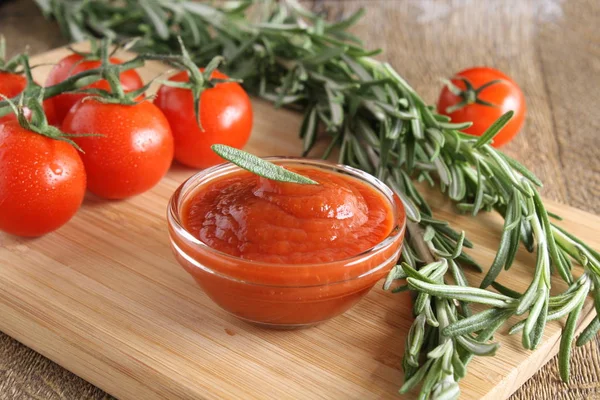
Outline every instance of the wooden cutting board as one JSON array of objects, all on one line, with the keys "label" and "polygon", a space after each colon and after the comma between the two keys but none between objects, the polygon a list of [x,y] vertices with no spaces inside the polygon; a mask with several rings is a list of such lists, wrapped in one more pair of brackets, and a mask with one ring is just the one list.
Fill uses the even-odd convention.
[{"label": "wooden cutting board", "polygon": [[[122,399],[203,398],[323,398],[342,399],[395,398],[403,380],[401,362],[406,335],[412,320],[409,294],[393,294],[382,290],[380,284],[349,312],[317,327],[294,331],[272,331],[251,326],[230,316],[213,304],[191,278],[175,261],[169,248],[165,217],[168,199],[177,186],[196,171],[175,165],[158,186],[145,194],[126,201],[105,201],[89,196],[75,218],[57,232],[38,239],[26,239],[0,234],[0,329],[6,333],[108,392]],[[541,346],[534,352],[522,350],[519,336],[509,337],[504,327],[496,337],[502,345],[496,356],[477,358],[469,365],[469,374],[461,383],[462,399],[503,399],[511,394],[557,352],[562,321],[548,324]],[[269,104],[254,101],[255,121],[253,135],[246,149],[259,155],[298,155],[301,144],[297,136],[300,118],[295,112],[274,109]],[[488,214],[475,218],[457,215],[441,196],[432,191],[428,197],[438,217],[466,231],[476,247],[469,253],[483,265],[490,265],[498,246],[502,222],[496,215]],[[557,203],[547,202],[550,210],[565,218],[560,225],[584,239],[594,248],[600,248],[599,217]],[[513,268],[498,280],[518,290],[524,290],[532,275],[534,257],[521,251]],[[68,53],[66,49],[58,49],[32,58],[32,64],[53,63]],[[140,72],[145,79],[154,77],[167,69],[158,63],[150,63]],[[595,315],[589,299],[583,310],[580,324],[584,325]],[[36,79],[43,83],[50,66],[35,68]],[[477,285],[483,275],[467,270],[468,281]],[[565,288],[557,278],[553,278],[557,288]]]}]

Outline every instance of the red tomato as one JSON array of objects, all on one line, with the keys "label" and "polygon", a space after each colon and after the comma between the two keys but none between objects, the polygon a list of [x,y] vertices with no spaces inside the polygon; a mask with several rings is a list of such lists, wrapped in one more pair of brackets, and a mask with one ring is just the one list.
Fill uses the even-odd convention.
[{"label": "red tomato", "polygon": [[49,138],[22,128],[17,121],[8,121],[0,125],[0,230],[12,234],[22,236],[39,236],[55,230],[67,222],[76,212],[84,199],[86,184],[86,177],[83,164],[76,149],[68,143]]},{"label": "red tomato", "polygon": [[173,156],[173,139],[168,122],[160,110],[150,102],[145,101],[135,105],[105,104],[90,98],[90,100],[77,102],[67,115],[63,123],[62,130],[66,133],[82,134],[87,133],[95,133],[103,136],[79,137],[73,139],[83,150],[82,158],[88,178],[88,189],[98,196],[111,199],[122,199],[142,193],[156,185],[169,169]]},{"label": "red tomato", "polygon": [[[12,98],[20,94],[25,88],[27,83],[26,78],[21,75],[7,72],[0,72],[0,93],[8,98]],[[43,101],[43,107],[49,124],[54,125],[58,124],[52,102],[49,100]],[[16,120],[16,115],[12,112],[4,116],[0,117],[0,123],[11,120]],[[30,115],[30,111],[25,107],[24,112],[28,118]]]},{"label": "red tomato", "polygon": [[[512,119],[495,137],[492,146],[500,147],[512,139],[519,131],[523,124],[526,112],[526,105],[524,96],[520,88],[515,82],[498,70],[487,67],[475,67],[460,72],[450,81],[462,91],[462,96],[455,95],[446,86],[441,92],[437,106],[438,113],[450,116],[453,122],[473,122],[473,125],[463,132],[478,136],[482,135],[489,126],[502,115],[511,110],[515,113]],[[455,111],[448,112],[448,108],[456,105],[464,100],[467,104]],[[465,82],[461,78],[468,80],[474,90],[468,90]],[[485,84],[490,85],[481,89],[480,93],[474,93]],[[476,99],[481,102],[490,104],[477,104]],[[495,80],[499,80],[499,82],[491,84]]]},{"label": "red tomato", "polygon": [[[93,60],[83,61],[83,56],[76,54],[71,54],[63,59],[53,67],[48,76],[45,85],[49,86],[57,84],[63,81],[69,77],[84,71],[100,67],[102,63],[98,60]],[[59,124],[61,123],[72,106],[81,99],[87,96],[86,94],[79,94],[65,93],[48,99],[53,103]],[[135,70],[127,70],[121,74],[120,79],[123,88],[126,92],[138,89],[143,86],[143,82],[141,78]],[[88,88],[94,88],[106,90],[110,90],[110,86],[106,80],[100,80],[88,86]],[[109,59],[112,64],[120,64],[124,61],[114,57]]]},{"label": "red tomato", "polygon": [[[198,126],[193,106],[193,98],[190,90],[179,88],[175,88],[163,85],[159,89],[154,103],[163,111],[171,126],[175,142],[175,159],[185,165],[197,168],[206,168],[223,162],[224,160],[214,153],[209,146],[213,144],[223,144],[238,148],[242,148],[247,142],[251,132],[253,119],[252,106],[249,97],[239,84],[231,82],[217,84],[214,88],[205,89],[201,95],[200,116],[202,131]],[[169,80],[181,82],[188,81],[188,72],[182,71]],[[228,79],[226,75],[215,70],[211,78],[222,79]]]}]

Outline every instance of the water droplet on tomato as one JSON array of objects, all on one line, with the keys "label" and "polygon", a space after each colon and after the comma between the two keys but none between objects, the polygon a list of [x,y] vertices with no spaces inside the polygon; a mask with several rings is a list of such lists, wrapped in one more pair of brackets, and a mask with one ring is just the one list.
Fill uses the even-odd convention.
[{"label": "water droplet on tomato", "polygon": [[62,167],[60,164],[56,163],[52,163],[50,166],[50,167],[52,171],[55,175],[62,175],[63,171]]}]

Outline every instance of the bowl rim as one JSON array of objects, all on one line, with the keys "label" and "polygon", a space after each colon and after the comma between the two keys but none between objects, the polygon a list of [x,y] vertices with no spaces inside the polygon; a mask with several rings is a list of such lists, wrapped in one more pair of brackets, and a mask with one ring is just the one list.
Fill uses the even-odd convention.
[{"label": "bowl rim", "polygon": [[181,236],[185,241],[214,255],[236,262],[241,262],[250,266],[254,265],[264,268],[283,268],[287,267],[296,268],[324,267],[330,265],[336,265],[343,264],[348,266],[384,249],[391,245],[403,235],[406,229],[407,218],[405,208],[401,199],[391,188],[378,178],[362,170],[346,165],[324,160],[290,156],[269,156],[260,158],[274,163],[306,165],[335,171],[351,176],[369,184],[383,194],[390,204],[396,216],[397,223],[385,238],[370,248],[355,255],[326,262],[310,263],[275,263],[252,260],[232,255],[213,248],[194,236],[184,227],[181,219],[180,210],[183,201],[182,194],[186,189],[191,193],[184,193],[189,196],[202,185],[217,177],[242,170],[243,169],[230,162],[225,162],[198,172],[186,179],[175,191],[169,199],[167,211],[167,221],[177,235]]}]

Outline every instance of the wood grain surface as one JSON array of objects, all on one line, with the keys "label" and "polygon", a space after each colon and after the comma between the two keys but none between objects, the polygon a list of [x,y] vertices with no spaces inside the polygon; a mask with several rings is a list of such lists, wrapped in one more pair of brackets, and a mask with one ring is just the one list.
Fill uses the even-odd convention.
[{"label": "wood grain surface", "polygon": [[[524,89],[529,104],[529,115],[524,131],[505,151],[521,160],[545,182],[544,196],[597,214],[600,210],[600,164],[598,160],[597,139],[598,123],[593,112],[600,106],[598,96],[600,83],[597,77],[600,66],[599,32],[593,28],[599,19],[600,7],[595,1],[518,1],[496,2],[472,1],[425,1],[419,2],[359,0],[316,2],[315,6],[328,8],[334,14],[367,5],[367,16],[355,30],[369,45],[381,47],[385,50],[384,56],[399,70],[426,99],[433,102],[439,87],[438,79],[467,66],[484,64],[496,66],[514,78]],[[100,399],[108,395],[3,334],[0,338],[0,399],[36,398],[41,399]],[[589,345],[576,350],[572,362],[572,381],[568,386],[559,382],[556,360],[552,361],[512,396],[516,399],[543,398],[570,399],[599,397],[600,358],[597,339]],[[57,27],[42,18],[33,3],[27,0],[0,3],[0,32],[9,40],[9,54],[19,51],[27,44],[34,54],[62,43]]]}]

